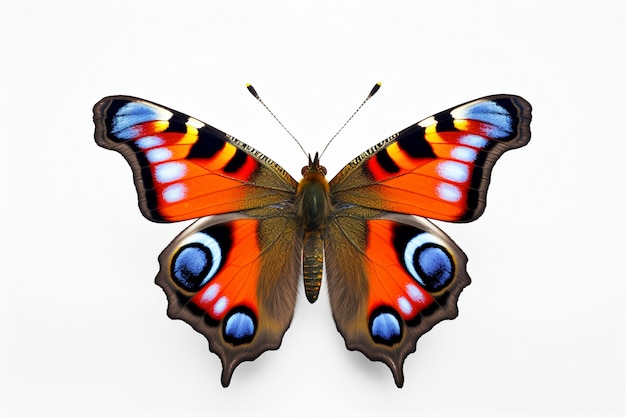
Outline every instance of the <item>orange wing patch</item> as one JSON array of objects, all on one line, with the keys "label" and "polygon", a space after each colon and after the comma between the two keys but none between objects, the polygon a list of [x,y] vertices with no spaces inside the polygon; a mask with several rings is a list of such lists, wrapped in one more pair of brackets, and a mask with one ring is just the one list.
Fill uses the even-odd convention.
[{"label": "orange wing patch", "polygon": [[393,212],[411,214],[447,221],[470,221],[481,215],[484,208],[491,169],[501,154],[510,149],[524,146],[529,140],[530,105],[518,96],[491,96],[468,103],[428,118],[392,136],[358,157],[331,182],[331,189],[337,201]]},{"label": "orange wing patch", "polygon": [[[96,124],[96,140],[101,146],[119,151],[129,162],[133,170],[142,212],[150,220],[167,222],[191,219],[204,216],[245,210],[283,202],[295,193],[296,183],[291,177],[263,155],[227,134],[197,120],[156,104],[130,97],[117,96],[104,99],[94,107],[94,120]],[[271,185],[266,188],[259,185],[264,181]]]},{"label": "orange wing patch", "polygon": [[[217,321],[222,320],[227,312],[236,307],[244,307],[249,309],[258,317],[257,298],[257,289],[260,266],[260,250],[257,239],[257,230],[258,220],[237,220],[228,225],[231,232],[229,245],[230,249],[222,261],[223,268],[220,268],[204,287],[191,298],[191,302],[197,305],[213,319]],[[202,235],[191,235],[190,240],[195,238],[203,239]]]},{"label": "orange wing patch", "polygon": [[403,265],[400,259],[394,244],[394,230],[397,223],[384,220],[368,221],[368,243],[365,251],[367,259],[366,266],[369,279],[369,292],[368,317],[374,310],[384,307],[389,307],[398,312],[405,321],[413,319],[422,311],[434,302],[434,298],[413,278]]}]

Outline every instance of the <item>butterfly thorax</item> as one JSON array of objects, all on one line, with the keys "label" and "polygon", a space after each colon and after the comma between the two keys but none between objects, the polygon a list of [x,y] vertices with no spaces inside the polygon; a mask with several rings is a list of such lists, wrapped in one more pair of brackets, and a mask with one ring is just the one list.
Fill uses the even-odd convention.
[{"label": "butterfly thorax", "polygon": [[296,206],[298,219],[304,230],[303,249],[303,273],[305,292],[308,300],[312,303],[317,300],[321,284],[324,259],[324,232],[331,209],[331,202],[329,185],[325,177],[326,169],[319,164],[319,158],[317,153],[312,161],[309,156],[309,164],[302,169],[303,178],[298,185],[296,200]]},{"label": "butterfly thorax", "polygon": [[296,200],[296,206],[298,218],[306,230],[310,231],[323,229],[325,225],[331,210],[331,204],[329,186],[325,177],[326,173],[326,168],[320,165],[318,155],[316,154],[313,162],[309,156],[309,164],[302,169],[302,173],[303,177],[298,185]]}]

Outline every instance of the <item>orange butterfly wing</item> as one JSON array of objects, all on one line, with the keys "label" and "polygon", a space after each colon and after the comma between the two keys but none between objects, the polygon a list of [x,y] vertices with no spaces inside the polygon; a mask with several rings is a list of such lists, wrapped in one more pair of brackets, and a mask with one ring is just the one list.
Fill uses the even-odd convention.
[{"label": "orange butterfly wing", "polygon": [[152,221],[167,222],[191,219],[214,214],[234,212],[284,203],[291,200],[298,184],[290,175],[264,155],[229,135],[184,114],[148,101],[128,96],[111,96],[103,99],[94,106],[95,138],[100,146],[120,152],[132,167],[141,210],[144,216]]},{"label": "orange butterfly wing", "polygon": [[[471,283],[466,270],[467,257],[453,241],[426,219],[409,215],[389,214],[371,220],[361,221],[348,214],[337,218],[329,227],[326,255],[329,295],[335,321],[348,349],[361,351],[370,359],[384,362],[391,370],[398,388],[404,384],[403,363],[406,357],[415,350],[418,338],[442,320],[455,318],[457,314],[457,299],[463,288]],[[356,227],[365,230],[367,238],[359,242],[353,240],[352,234]]]},{"label": "orange butterfly wing", "polygon": [[95,138],[100,146],[120,152],[132,167],[141,210],[145,217],[153,221],[168,222],[202,217],[179,235],[159,256],[160,270],[155,282],[166,292],[168,300],[168,316],[184,320],[209,340],[211,350],[219,356],[223,364],[222,385],[228,386],[234,369],[243,361],[252,360],[267,350],[278,348],[293,316],[301,267],[302,235],[292,208],[297,185],[291,176],[267,157],[229,135],[186,115],[145,100],[124,96],[106,97],[94,106]]},{"label": "orange butterfly wing", "polygon": [[336,208],[331,214],[325,250],[329,293],[334,318],[348,348],[362,351],[369,359],[383,361],[391,369],[398,387],[402,386],[404,380],[402,368],[406,356],[415,350],[417,339],[440,321],[457,317],[457,297],[470,280],[465,268],[467,258],[454,242],[430,222],[414,215],[455,222],[472,221],[484,212],[491,170],[497,159],[507,150],[524,146],[530,139],[531,106],[518,96],[498,95],[475,100],[428,118],[394,135],[365,152],[351,162],[329,183],[331,196]]},{"label": "orange butterfly wing", "polygon": [[472,101],[430,117],[401,131],[363,153],[344,168],[329,184],[335,201],[392,212],[418,215],[439,220],[462,222],[472,221],[480,216],[484,210],[491,171],[498,158],[507,150],[524,146],[530,138],[531,105],[521,97],[508,95],[495,95]]},{"label": "orange butterfly wing", "polygon": [[210,349],[221,358],[223,368],[221,381],[223,386],[228,386],[234,370],[241,362],[254,359],[267,350],[278,349],[293,317],[301,266],[302,239],[292,218],[274,217],[263,221],[235,214],[227,214],[202,218],[180,234],[159,256],[160,270],[155,282],[164,289],[168,299],[168,315],[174,319],[182,319],[208,339]]}]

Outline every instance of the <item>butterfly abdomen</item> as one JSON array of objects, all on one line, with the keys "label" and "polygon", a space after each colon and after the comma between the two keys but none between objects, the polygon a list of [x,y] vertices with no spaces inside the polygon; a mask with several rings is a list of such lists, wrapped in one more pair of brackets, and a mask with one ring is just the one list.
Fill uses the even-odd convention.
[{"label": "butterfly abdomen", "polygon": [[323,242],[321,229],[313,231],[305,231],[303,251],[303,273],[305,292],[307,298],[310,303],[315,302],[318,297],[321,285],[324,258],[323,255]]}]

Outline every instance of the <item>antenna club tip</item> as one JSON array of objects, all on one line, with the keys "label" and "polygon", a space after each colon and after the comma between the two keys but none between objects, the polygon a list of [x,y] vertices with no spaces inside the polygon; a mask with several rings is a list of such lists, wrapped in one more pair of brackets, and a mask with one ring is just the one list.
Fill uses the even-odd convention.
[{"label": "antenna club tip", "polygon": [[251,94],[257,99],[260,99],[258,94],[254,88],[249,82],[248,84],[247,82],[246,87]]},{"label": "antenna club tip", "polygon": [[372,89],[369,94],[367,98],[368,99],[372,97],[380,88],[382,84],[381,82],[377,82]]}]

